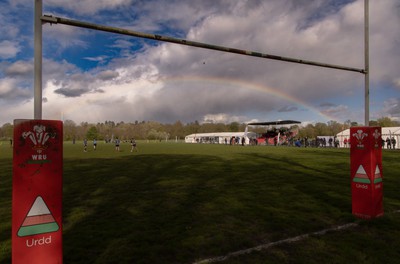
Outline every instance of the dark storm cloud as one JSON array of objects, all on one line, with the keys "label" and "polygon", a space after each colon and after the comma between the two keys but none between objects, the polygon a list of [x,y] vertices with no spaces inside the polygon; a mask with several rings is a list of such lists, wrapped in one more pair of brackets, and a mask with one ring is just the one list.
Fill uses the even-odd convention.
[{"label": "dark storm cloud", "polygon": [[320,107],[334,107],[338,105],[332,103],[326,102],[319,104]]},{"label": "dark storm cloud", "polygon": [[84,94],[88,93],[90,90],[86,88],[77,89],[63,88],[59,88],[54,91],[55,93],[60,94],[67,97],[79,97],[83,95]]},{"label": "dark storm cloud", "polygon": [[[256,90],[250,91],[239,87],[226,84],[211,84],[206,82],[202,83],[200,81],[195,83],[177,83],[165,87],[154,94],[153,99],[148,98],[137,101],[142,106],[141,110],[146,113],[149,119],[156,119],[161,121],[176,120],[180,120],[186,122],[197,120],[203,120],[204,115],[226,113],[230,116],[240,116],[249,111],[254,110],[261,112],[267,112],[272,110],[277,105],[274,103],[265,103],[270,99],[270,95],[261,92]],[[153,100],[158,97],[161,100]]]},{"label": "dark storm cloud", "polygon": [[292,112],[300,110],[297,108],[299,107],[293,106],[285,106],[281,108],[277,111],[280,112]]}]

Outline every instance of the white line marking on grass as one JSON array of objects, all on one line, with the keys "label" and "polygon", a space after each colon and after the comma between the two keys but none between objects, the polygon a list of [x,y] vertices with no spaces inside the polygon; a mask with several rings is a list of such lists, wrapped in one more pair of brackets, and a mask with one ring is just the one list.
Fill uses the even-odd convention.
[{"label": "white line marking on grass", "polygon": [[297,242],[301,240],[305,239],[312,235],[323,235],[328,232],[333,231],[339,231],[350,228],[358,226],[358,224],[356,223],[350,223],[343,225],[334,227],[311,233],[301,235],[294,237],[273,242],[246,249],[233,252],[226,254],[228,255],[210,258],[194,262],[193,264],[202,264],[207,263],[220,262],[226,260],[231,257],[239,256],[241,255],[248,254],[255,251],[260,251],[269,248],[273,246],[289,243]]}]

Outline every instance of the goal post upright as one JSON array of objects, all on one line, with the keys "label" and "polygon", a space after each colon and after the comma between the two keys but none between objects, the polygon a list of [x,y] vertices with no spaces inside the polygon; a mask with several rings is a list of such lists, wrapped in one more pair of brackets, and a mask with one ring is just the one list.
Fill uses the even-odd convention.
[{"label": "goal post upright", "polygon": [[365,126],[369,126],[369,77],[370,73],[369,64],[369,0],[364,0],[364,30],[364,36],[365,42],[364,46],[365,50],[365,73],[364,71],[365,77]]},{"label": "goal post upright", "polygon": [[42,0],[35,0],[34,15],[34,119],[42,119],[42,19],[41,21],[42,13]]}]

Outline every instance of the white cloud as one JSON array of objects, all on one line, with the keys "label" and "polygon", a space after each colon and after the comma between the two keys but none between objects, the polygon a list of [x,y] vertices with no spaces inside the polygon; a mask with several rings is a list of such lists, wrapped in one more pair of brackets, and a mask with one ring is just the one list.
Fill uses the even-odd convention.
[{"label": "white cloud", "polygon": [[63,25],[51,26],[46,23],[43,27],[43,52],[44,56],[52,57],[56,55],[60,55],[68,48],[88,49],[91,45],[83,38],[87,35],[89,35],[92,33],[87,31],[69,26]]},{"label": "white cloud", "polygon": [[203,117],[202,122],[205,123],[230,123],[235,122],[242,123],[249,119],[248,118],[243,116],[233,116],[223,113],[219,113],[221,114],[208,114]]},{"label": "white cloud", "polygon": [[72,0],[68,1],[60,0],[47,0],[46,5],[53,7],[63,8],[78,14],[92,15],[104,10],[114,9],[118,7],[128,6],[133,0]]},{"label": "white cloud", "polygon": [[[3,102],[8,105],[9,104],[16,101],[17,100],[25,100],[31,97],[31,92],[27,89],[22,88],[18,86],[18,82],[14,79],[6,78],[2,78],[4,79],[0,79],[0,103]],[[6,110],[7,109],[3,109],[3,111]]]},{"label": "white cloud", "polygon": [[10,77],[32,77],[33,71],[33,66],[32,62],[22,61],[16,61],[16,62],[11,64],[10,66],[5,69],[5,74]]},{"label": "white cloud", "polygon": [[108,70],[106,70],[101,72],[97,75],[97,79],[98,78],[103,81],[114,79],[118,77],[119,77],[119,73],[116,71]]},{"label": "white cloud", "polygon": [[20,51],[20,47],[18,43],[7,40],[2,40],[4,41],[0,41],[0,58],[3,59],[7,59],[14,58]]}]

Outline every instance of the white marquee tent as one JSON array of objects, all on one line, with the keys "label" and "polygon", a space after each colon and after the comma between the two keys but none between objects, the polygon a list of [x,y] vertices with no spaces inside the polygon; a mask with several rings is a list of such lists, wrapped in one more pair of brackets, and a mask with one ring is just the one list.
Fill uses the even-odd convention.
[{"label": "white marquee tent", "polygon": [[[398,149],[400,148],[400,127],[382,127],[382,139],[385,140],[389,138],[390,139],[394,138],[396,142],[395,148]],[[346,138],[346,140],[350,140],[350,129],[346,129],[336,135],[340,147],[346,147],[344,143]],[[385,143],[385,148],[387,148],[387,146]]]},{"label": "white marquee tent", "polygon": [[257,135],[253,132],[216,132],[214,133],[199,133],[188,135],[185,138],[185,143],[204,143],[225,144],[229,144],[230,140],[232,137],[241,139],[240,140],[240,145],[242,141],[242,138],[245,138],[245,145],[249,145],[250,143],[250,139],[255,139]]}]

